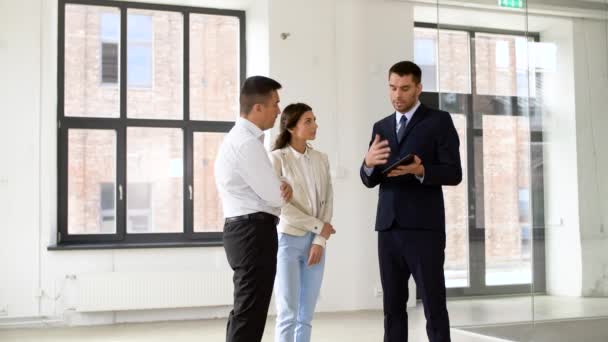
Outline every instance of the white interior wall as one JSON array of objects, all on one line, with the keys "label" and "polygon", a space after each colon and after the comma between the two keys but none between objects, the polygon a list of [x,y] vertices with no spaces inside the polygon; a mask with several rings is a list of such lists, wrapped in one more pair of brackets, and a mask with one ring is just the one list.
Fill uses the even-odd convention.
[{"label": "white interior wall", "polygon": [[[235,1],[223,8],[247,9],[247,30],[248,74],[267,74],[283,83],[283,104],[296,100],[309,102],[318,113],[321,129],[316,146],[329,154],[335,175],[336,209],[334,224],[340,233],[330,240],[326,276],[318,310],[333,311],[379,308],[381,301],[373,292],[379,284],[373,227],[376,192],[365,189],[360,183],[357,170],[367,145],[372,123],[390,111],[385,88],[386,69],[395,61],[409,57],[412,35],[408,26],[396,32],[383,19],[411,22],[411,6],[404,4],[358,1],[313,2],[315,4],[277,1]],[[71,324],[103,324],[132,321],[224,317],[230,309],[226,307],[83,314],[72,312],[75,294],[73,283],[65,275],[95,272],[161,270],[223,270],[228,268],[222,247],[116,250],[47,251],[46,247],[56,242],[56,108],[57,0],[26,0],[18,2],[2,2],[0,28],[0,44],[2,63],[3,120],[11,125],[2,125],[2,166],[0,174],[2,213],[0,220],[3,233],[10,237],[11,243],[2,249],[1,269],[5,280],[0,285],[0,315],[13,319],[19,317],[50,317]],[[161,1],[167,3],[203,6],[213,3],[205,1]],[[278,35],[286,30],[292,33],[289,39],[281,40]],[[302,20],[302,13],[307,13],[308,20]],[[370,25],[363,27],[360,23],[365,21]]]},{"label": "white interior wall", "polygon": [[[329,154],[335,178],[336,208],[334,224],[339,232],[329,242],[327,268],[319,309],[325,311],[380,308],[380,299],[374,296],[374,288],[379,285],[376,252],[376,236],[372,229],[375,212],[375,191],[361,187],[357,171],[367,145],[372,123],[391,111],[385,88],[386,70],[393,62],[411,57],[412,36],[411,25],[401,25],[396,30],[394,23],[411,23],[420,17],[419,6],[414,13],[410,3],[356,0],[310,1],[305,4],[293,0],[241,1],[221,2],[223,8],[247,9],[248,74],[267,74],[283,83],[282,102],[305,101],[312,105],[319,119],[320,129],[316,146]],[[2,102],[0,134],[0,231],[11,240],[0,251],[0,268],[3,280],[0,284],[0,317],[48,316],[63,319],[70,324],[90,324],[142,320],[178,319],[226,316],[227,307],[92,314],[82,315],[69,312],[74,292],[65,275],[86,272],[142,270],[177,270],[227,269],[223,248],[146,249],[142,250],[100,250],[49,252],[45,248],[56,240],[56,106],[57,0],[0,1],[0,91]],[[576,144],[571,141],[572,112],[564,110],[554,117],[561,136],[570,137],[560,143],[571,149],[577,145],[579,169],[580,197],[589,199],[589,203],[581,204],[581,226],[591,227],[583,232],[585,269],[584,294],[595,294],[606,286],[606,262],[600,252],[604,235],[597,233],[602,222],[606,228],[606,184],[599,181],[607,166],[601,129],[608,125],[602,111],[606,104],[606,48],[599,54],[580,55],[582,40],[575,43],[576,113],[594,113],[576,120]],[[556,196],[548,196],[547,223],[564,222],[562,229],[578,231],[579,220],[573,210],[567,211],[569,216],[560,218],[551,213],[564,213],[578,196],[570,185]],[[582,21],[575,25],[574,34],[591,30],[592,39],[601,38],[602,24]],[[218,1],[195,0],[178,3],[194,6],[217,5]],[[558,171],[547,188],[554,195],[562,178]],[[591,60],[592,82],[586,82],[587,72],[578,61]],[[562,269],[550,284],[557,284],[574,273]],[[457,18],[442,10],[439,18],[446,23]],[[551,159],[552,152],[546,150],[546,162],[564,163],[571,160]],[[484,11],[484,25],[497,25]],[[530,30],[542,31],[532,26],[541,21],[530,20]],[[280,37],[283,31],[292,35],[284,41]],[[546,165],[548,176],[557,168]],[[574,173],[578,170],[567,168],[559,172]],[[565,292],[577,292],[575,284]],[[558,254],[548,251],[548,260]],[[511,19],[520,27],[519,17]],[[556,108],[564,107],[557,101]]]},{"label": "white interior wall", "polygon": [[4,245],[0,250],[0,268],[3,280],[0,284],[0,315],[26,316],[38,311],[38,303],[34,296],[38,286],[39,254],[38,242],[39,237],[40,209],[40,123],[41,27],[41,9],[39,1],[8,2],[3,0],[0,4],[1,17],[0,24],[0,91],[1,96],[0,155],[0,231],[4,237]]},{"label": "white interior wall", "polygon": [[543,104],[543,140],[545,225],[545,272],[547,293],[553,295],[581,296],[582,269],[579,208],[578,183],[576,130],[575,97],[562,95],[574,93],[573,37],[572,22],[566,19],[554,20],[541,31],[541,41],[555,44],[557,49],[557,62],[556,71],[544,73],[542,94]]},{"label": "white interior wall", "polygon": [[[380,308],[380,300],[374,296],[374,289],[379,286],[376,246],[376,235],[372,228],[375,218],[377,192],[363,187],[357,172],[369,142],[372,123],[391,112],[386,83],[387,70],[396,61],[411,58],[412,34],[412,8],[407,4],[372,1],[287,1],[275,1],[271,7],[270,38],[270,74],[282,82],[284,89],[281,93],[283,105],[296,101],[308,102],[316,113],[320,128],[315,146],[329,155],[335,177],[334,224],[338,233],[329,240],[325,278],[319,306],[322,310],[334,310]],[[279,35],[284,32],[291,34],[283,41]],[[396,29],[394,23],[399,23],[406,23]]]},{"label": "white interior wall", "polygon": [[[71,313],[75,292],[70,280],[66,280],[66,275],[88,272],[158,270],[197,270],[212,269],[219,270],[228,268],[222,247],[125,250],[97,250],[48,252],[47,246],[56,242],[56,147],[57,0],[0,1],[0,43],[2,67],[2,120],[8,124],[1,125],[2,166],[0,172],[1,232],[10,238],[11,243],[0,249],[2,277],[3,281],[0,285],[0,317],[12,319],[39,317],[59,318],[69,324],[103,324],[125,321],[155,319],[178,319],[226,316],[229,308],[209,308],[110,313],[80,314]],[[248,42],[258,42],[254,46],[248,45],[248,71],[263,74],[268,72],[268,3],[264,1],[204,1],[181,1],[180,5],[211,6],[247,10]],[[179,4],[175,0],[155,2]]]},{"label": "white interior wall", "polygon": [[576,19],[573,26],[575,39],[574,44],[575,91],[576,105],[576,134],[578,173],[578,188],[580,219],[580,231],[583,269],[582,276],[582,294],[586,296],[608,296],[608,254],[605,250],[608,246],[608,183],[606,176],[608,172],[608,138],[605,133],[608,128],[608,118],[607,114],[608,98],[608,22],[588,19]]}]

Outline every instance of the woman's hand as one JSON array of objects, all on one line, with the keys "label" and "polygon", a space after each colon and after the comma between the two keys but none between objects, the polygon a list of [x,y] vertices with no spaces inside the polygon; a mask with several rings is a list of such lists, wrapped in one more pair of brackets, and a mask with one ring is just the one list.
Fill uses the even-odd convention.
[{"label": "woman's hand", "polygon": [[324,252],[324,248],[323,247],[319,245],[313,244],[310,249],[308,262],[308,266],[312,266],[319,263],[320,262]]},{"label": "woman's hand", "polygon": [[321,232],[319,234],[327,240],[329,239],[331,235],[336,233],[336,231],[330,223],[324,223],[324,225]]},{"label": "woman's hand", "polygon": [[281,195],[283,199],[286,203],[290,202],[292,197],[293,191],[291,185],[285,181],[282,181],[281,184],[280,188],[281,192]]}]

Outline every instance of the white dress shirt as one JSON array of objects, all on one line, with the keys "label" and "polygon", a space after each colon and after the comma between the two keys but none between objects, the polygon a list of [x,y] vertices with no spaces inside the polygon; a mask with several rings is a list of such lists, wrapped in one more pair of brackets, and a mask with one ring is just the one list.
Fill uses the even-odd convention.
[{"label": "white dress shirt", "polygon": [[318,203],[317,198],[317,185],[314,180],[315,178],[313,174],[314,171],[311,163],[310,156],[308,148],[306,148],[305,152],[301,153],[296,150],[291,146],[289,147],[295,158],[298,163],[298,166],[304,175],[305,181],[307,185],[306,189],[309,195],[310,203],[312,210],[312,216],[316,217],[318,212],[317,203]]},{"label": "white dress shirt", "polygon": [[[396,128],[395,134],[398,133],[401,126],[401,117],[405,115],[407,120],[405,126],[407,127],[412,118],[414,114],[421,104],[419,100],[410,110],[405,113],[401,113],[397,111],[395,112]],[[364,171],[369,177],[373,173],[374,167],[368,167],[364,165]],[[424,179],[424,175],[420,176],[416,175],[414,176],[422,183]]]},{"label": "white dress shirt", "polygon": [[406,123],[406,127],[408,125],[417,109],[418,109],[421,104],[419,100],[409,111],[405,113],[401,113],[397,111],[395,112],[396,126],[396,134],[399,130],[401,125],[400,120],[403,115],[405,115],[407,120]]},{"label": "white dress shirt", "polygon": [[215,175],[216,185],[223,205],[224,217],[238,216],[262,211],[279,217],[280,208],[284,205],[280,189],[280,180],[273,169],[263,144],[263,131],[247,119],[239,118],[234,126],[226,136],[221,144],[215,164]]}]

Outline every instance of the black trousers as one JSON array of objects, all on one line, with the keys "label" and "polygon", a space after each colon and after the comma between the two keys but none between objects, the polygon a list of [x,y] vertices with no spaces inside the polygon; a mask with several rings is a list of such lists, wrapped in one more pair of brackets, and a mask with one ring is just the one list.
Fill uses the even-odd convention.
[{"label": "black trousers", "polygon": [[384,329],[384,342],[408,342],[407,302],[409,297],[408,288],[409,276],[413,276],[422,298],[425,316],[427,321],[426,328],[428,337],[430,342],[450,342],[449,318],[446,303],[446,292],[443,265],[444,267],[446,237],[445,232],[440,231],[391,229],[391,230],[379,232],[378,239],[378,247],[381,281],[383,289]]},{"label": "black trousers", "polygon": [[227,342],[252,342],[261,341],[266,321],[273,288],[276,271],[276,261],[278,245],[276,226],[277,221],[271,218],[263,220],[247,220],[235,222],[227,222],[224,227],[224,246],[229,264],[234,271],[233,281],[234,285],[234,306],[229,315],[227,326]]}]

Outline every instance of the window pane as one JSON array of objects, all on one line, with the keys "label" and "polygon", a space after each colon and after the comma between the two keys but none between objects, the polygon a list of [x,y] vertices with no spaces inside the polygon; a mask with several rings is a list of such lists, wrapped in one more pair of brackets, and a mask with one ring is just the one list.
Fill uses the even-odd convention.
[{"label": "window pane", "polygon": [[153,43],[152,24],[152,17],[148,15],[129,14],[128,19],[128,38],[127,77],[129,87],[152,87],[152,69],[153,71],[152,56],[153,51],[152,48]]},{"label": "window pane", "polygon": [[128,39],[130,43],[135,42],[151,43],[153,38],[152,29],[153,29],[152,22],[152,17],[149,15],[135,14],[131,11],[129,11],[127,29]]},{"label": "window pane", "polygon": [[129,44],[128,65],[128,83],[129,87],[152,87],[152,50],[151,45],[141,45]]},{"label": "window pane", "polygon": [[535,74],[528,71],[529,50],[529,46],[527,38],[522,36],[517,36],[477,33],[474,40],[475,48],[477,88],[477,94],[484,95],[515,96],[528,97],[530,91],[531,96],[535,96],[535,90],[528,85],[535,85]]},{"label": "window pane", "polygon": [[460,150],[463,174],[463,181],[457,186],[443,187],[446,215],[446,236],[447,240],[446,247],[445,275],[447,287],[469,287],[469,255],[468,216],[467,165],[466,128],[466,117],[462,114],[453,114],[452,116],[460,141]]},{"label": "window pane", "polygon": [[127,93],[127,115],[131,118],[170,119],[183,119],[183,14],[174,12],[141,10],[128,10],[127,57],[128,63],[127,70],[129,87]]},{"label": "window pane", "polygon": [[116,230],[115,180],[116,176],[116,132],[112,130],[102,130],[70,129],[68,133],[68,234],[114,234]]},{"label": "window pane", "polygon": [[132,127],[127,129],[127,233],[178,233],[183,232],[183,134],[182,129],[164,128],[138,128]]},{"label": "window pane", "polygon": [[470,58],[469,35],[467,32],[444,30],[440,30],[439,41],[439,79],[441,92],[458,93],[466,94],[471,93],[470,78]]},{"label": "window pane", "polygon": [[437,29],[418,28],[414,28],[414,62],[422,69],[422,83],[424,91],[434,92],[438,92],[437,79]]},{"label": "window pane", "polygon": [[191,14],[190,19],[190,114],[192,119],[203,120],[234,121],[238,116],[239,109],[238,104],[238,98],[240,82],[239,77],[240,70],[239,66],[240,54],[239,46],[240,36],[239,20],[235,17],[197,14]]},{"label": "window pane", "polygon": [[119,52],[117,43],[102,43],[102,66],[101,64],[102,72],[102,83],[109,84],[114,84],[118,83],[119,79],[119,72],[118,68]]},{"label": "window pane", "polygon": [[[117,11],[115,12],[105,12],[105,11],[101,13],[101,40],[108,42],[118,42],[120,39],[120,15]],[[67,6],[73,6],[72,4]]]},{"label": "window pane", "polygon": [[[423,65],[436,66],[436,41],[435,37],[431,38],[415,38],[415,60],[418,65]],[[420,33],[416,36],[421,36],[424,35]]]},{"label": "window pane", "polygon": [[223,229],[223,212],[215,184],[214,165],[218,149],[226,133],[194,133],[194,201],[193,205],[194,211],[194,232],[221,232]]},{"label": "window pane", "polygon": [[[437,29],[423,28],[415,28],[414,32],[415,36],[414,49],[414,60],[420,67],[422,71],[422,82],[424,91],[451,93],[461,93],[465,94],[470,93],[470,69],[469,36],[467,32],[447,30],[439,30],[439,47],[437,47]],[[437,74],[439,74],[439,88],[437,84]],[[439,56],[439,64],[437,64],[437,56]]]},{"label": "window pane", "polygon": [[119,10],[112,7],[90,6],[67,4],[65,12],[65,42],[64,59],[65,63],[64,80],[64,111],[66,116],[99,117],[119,117],[119,87],[118,70],[120,69],[118,56],[120,31]]},{"label": "window pane", "polygon": [[528,117],[483,115],[483,122],[483,157],[484,197],[485,207],[486,285],[524,284],[531,283],[531,228],[530,199],[530,133]]}]

